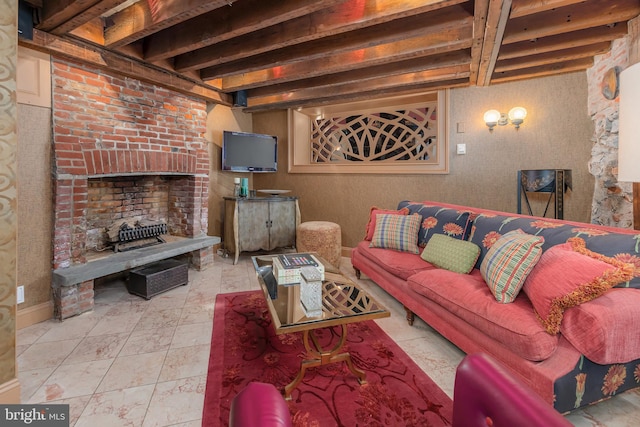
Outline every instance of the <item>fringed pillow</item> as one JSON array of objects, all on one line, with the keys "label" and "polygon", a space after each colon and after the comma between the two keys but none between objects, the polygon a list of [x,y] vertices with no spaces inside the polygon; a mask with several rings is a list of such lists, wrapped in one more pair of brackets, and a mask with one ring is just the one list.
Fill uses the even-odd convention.
[{"label": "fringed pillow", "polygon": [[563,244],[554,246],[545,252],[525,282],[523,290],[529,298],[538,317],[549,334],[558,334],[564,311],[568,308],[576,306],[596,298],[617,284],[630,280],[634,275],[635,266],[600,254],[587,249],[583,239],[575,237],[569,239]]}]

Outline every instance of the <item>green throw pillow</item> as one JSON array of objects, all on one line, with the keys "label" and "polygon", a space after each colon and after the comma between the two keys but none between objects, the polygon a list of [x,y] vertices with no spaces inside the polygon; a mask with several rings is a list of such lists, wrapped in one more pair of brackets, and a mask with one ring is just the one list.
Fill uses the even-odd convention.
[{"label": "green throw pillow", "polygon": [[391,249],[418,254],[419,250],[417,245],[418,235],[422,216],[418,214],[409,215],[385,214],[377,214],[375,229],[369,247]]},{"label": "green throw pillow", "polygon": [[421,255],[422,259],[437,267],[463,274],[468,274],[473,268],[480,254],[480,248],[474,243],[467,241],[453,238],[443,234],[434,234],[428,241],[424,250]]},{"label": "green throw pillow", "polygon": [[513,302],[522,288],[525,280],[540,258],[542,253],[543,237],[526,234],[520,230],[514,230],[503,235],[490,247],[481,264],[480,273],[498,302],[505,303]]}]

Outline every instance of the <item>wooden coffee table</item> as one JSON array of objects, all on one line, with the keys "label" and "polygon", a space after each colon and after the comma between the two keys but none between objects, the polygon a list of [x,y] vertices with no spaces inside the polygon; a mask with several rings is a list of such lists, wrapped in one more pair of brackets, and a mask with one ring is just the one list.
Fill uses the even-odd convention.
[{"label": "wooden coffee table", "polygon": [[[307,317],[300,301],[300,285],[278,285],[272,271],[273,258],[278,255],[252,256],[259,282],[265,296],[276,334],[282,334],[303,331],[303,343],[306,350],[306,358],[301,362],[300,371],[294,380],[286,386],[284,394],[286,399],[291,399],[291,393],[303,378],[307,369],[331,363],[346,362],[349,369],[358,379],[360,384],[366,383],[366,373],[354,365],[350,354],[343,349],[347,336],[347,324],[379,318],[390,317],[389,311],[366,292],[351,281],[315,253],[314,255],[325,266],[325,279],[322,283],[322,315],[317,317]],[[323,348],[317,339],[314,331],[333,326],[341,326],[341,335],[339,341],[330,348]]]}]

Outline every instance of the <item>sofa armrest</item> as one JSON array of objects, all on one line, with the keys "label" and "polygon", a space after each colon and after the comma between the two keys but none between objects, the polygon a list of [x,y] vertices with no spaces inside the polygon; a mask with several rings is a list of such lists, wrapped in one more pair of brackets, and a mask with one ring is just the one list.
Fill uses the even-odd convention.
[{"label": "sofa armrest", "polygon": [[457,368],[454,387],[453,412],[452,427],[492,426],[496,427],[519,426],[541,426],[550,427],[571,426],[572,424],[533,391],[509,374],[487,355],[480,353],[468,354]]},{"label": "sofa armrest", "polygon": [[253,427],[257,426],[266,427],[291,427],[292,425],[290,413],[287,405],[281,393],[271,384],[255,382],[251,382],[235,396],[231,404],[229,422],[229,427]]}]

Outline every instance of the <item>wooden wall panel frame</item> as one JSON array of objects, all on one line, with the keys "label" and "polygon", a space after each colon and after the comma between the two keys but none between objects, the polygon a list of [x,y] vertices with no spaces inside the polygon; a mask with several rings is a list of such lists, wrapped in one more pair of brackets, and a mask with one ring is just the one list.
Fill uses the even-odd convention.
[{"label": "wooden wall panel frame", "polygon": [[[310,107],[303,109],[288,109],[288,173],[360,173],[383,174],[449,174],[449,128],[448,124],[449,110],[449,89],[395,98],[388,98],[363,102],[317,107]],[[389,107],[413,106],[422,102],[432,102],[437,100],[438,118],[436,161],[431,163],[409,163],[379,161],[374,164],[332,163],[312,163],[311,148],[311,118],[324,113],[376,111]]]}]

